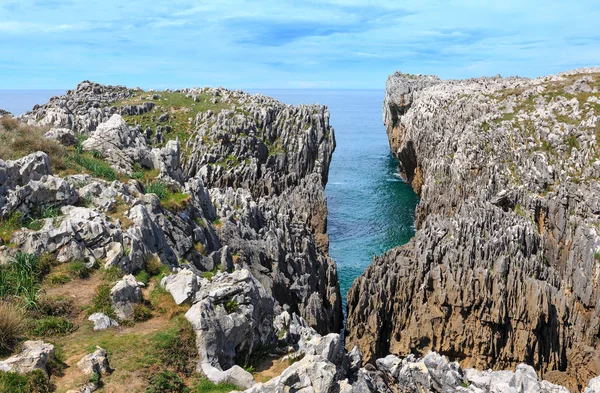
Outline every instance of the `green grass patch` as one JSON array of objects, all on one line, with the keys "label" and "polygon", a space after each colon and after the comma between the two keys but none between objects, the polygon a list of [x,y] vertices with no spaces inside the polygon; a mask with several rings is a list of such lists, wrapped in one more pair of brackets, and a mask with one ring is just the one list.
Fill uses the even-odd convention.
[{"label": "green grass patch", "polygon": [[98,158],[93,158],[90,154],[86,153],[82,153],[80,154],[76,154],[69,157],[73,162],[90,172],[91,175],[100,178],[111,181],[117,180],[117,173],[110,165]]},{"label": "green grass patch", "polygon": [[40,319],[34,320],[34,326],[32,330],[33,334],[40,337],[47,336],[51,336],[64,335],[70,333],[74,328],[73,324],[67,319],[63,317],[57,317],[51,316]]},{"label": "green grass patch", "polygon": [[92,300],[92,304],[88,310],[89,315],[99,312],[99,313],[103,313],[113,319],[116,319],[116,316],[110,300],[110,293],[111,287],[109,284],[103,283],[97,288],[95,296]]},{"label": "green grass patch", "polygon": [[39,258],[36,255],[19,252],[15,256],[8,264],[0,266],[0,297],[13,296],[20,298],[27,307],[35,307],[41,290],[41,281],[44,275],[48,273],[49,267],[41,263]]},{"label": "green grass patch", "polygon": [[20,374],[0,371],[0,392],[13,393],[49,393],[54,391],[54,386],[45,375],[43,371],[39,370],[33,370],[35,371],[25,374]]}]

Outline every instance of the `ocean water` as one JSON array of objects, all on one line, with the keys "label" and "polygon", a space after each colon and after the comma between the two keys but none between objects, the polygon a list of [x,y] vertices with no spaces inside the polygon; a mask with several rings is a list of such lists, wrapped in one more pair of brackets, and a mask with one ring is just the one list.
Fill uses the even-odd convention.
[{"label": "ocean water", "polygon": [[383,90],[263,90],[259,92],[271,96],[283,102],[294,105],[316,103],[327,105],[330,111],[330,124],[334,127],[337,145],[332,159],[326,192],[328,203],[328,232],[330,240],[330,256],[337,262],[341,293],[345,311],[346,294],[352,283],[371,263],[373,256],[405,243],[414,235],[414,212],[418,198],[409,185],[399,178],[397,172],[397,162],[390,152],[385,128],[382,121]]},{"label": "ocean water", "polygon": [[[411,188],[397,176],[397,163],[390,152],[386,134],[381,118],[383,90],[253,90],[290,104],[304,104],[319,103],[328,106],[331,114],[330,121],[335,130],[337,146],[330,167],[329,180],[326,190],[329,211],[328,230],[330,241],[330,255],[337,263],[341,291],[345,308],[346,294],[354,279],[361,275],[371,262],[374,255],[378,255],[393,247],[406,243],[414,234],[414,211],[418,198]],[[60,90],[0,90],[0,107],[18,115],[30,109],[36,104],[43,104],[53,96],[65,93]]]}]

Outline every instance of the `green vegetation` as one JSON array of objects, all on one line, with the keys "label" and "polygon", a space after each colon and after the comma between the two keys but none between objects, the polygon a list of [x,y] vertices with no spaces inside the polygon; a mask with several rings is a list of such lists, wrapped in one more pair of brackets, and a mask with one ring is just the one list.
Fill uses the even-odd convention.
[{"label": "green vegetation", "polygon": [[18,252],[9,264],[0,266],[0,297],[13,296],[19,298],[28,307],[35,307],[41,290],[40,282],[44,275],[48,273],[49,266],[40,263],[40,258],[32,254]]},{"label": "green vegetation", "polygon": [[40,319],[34,320],[34,327],[32,333],[37,336],[50,336],[63,335],[71,332],[74,328],[72,323],[68,319],[61,317],[50,316]]},{"label": "green vegetation", "polygon": [[89,277],[92,271],[92,269],[87,267],[85,263],[81,261],[73,261],[68,264],[69,273],[72,277],[76,278],[85,279]]},{"label": "green vegetation", "polygon": [[305,355],[302,351],[301,353],[297,353],[291,354],[289,355],[288,360],[289,365],[291,365],[303,359]]},{"label": "green vegetation", "polygon": [[105,162],[98,158],[96,158],[87,153],[80,153],[67,157],[75,163],[90,172],[91,175],[96,177],[105,179],[111,181],[117,180],[117,172],[109,165]]},{"label": "green vegetation", "polygon": [[595,251],[594,256],[595,260],[599,263],[600,263],[600,253],[596,252]]},{"label": "green vegetation", "polygon": [[230,314],[236,312],[239,308],[239,304],[235,301],[232,299],[230,300],[228,300],[224,305],[224,307],[228,314]]},{"label": "green vegetation", "polygon": [[186,319],[181,316],[177,316],[174,320],[174,326],[167,330],[157,333],[154,338],[157,351],[157,356],[161,363],[174,370],[187,376],[189,376],[194,372],[198,355],[196,345],[196,335],[191,325]]},{"label": "green vegetation", "polygon": [[135,304],[134,307],[133,316],[133,320],[136,322],[143,322],[148,320],[152,318],[152,313],[151,309],[147,306],[143,304]]},{"label": "green vegetation", "polygon": [[167,392],[172,393],[189,393],[189,389],[185,386],[185,382],[180,376],[173,372],[164,370],[150,376],[149,381],[149,385],[145,391],[145,393],[163,393]]},{"label": "green vegetation", "polygon": [[48,379],[42,370],[36,370],[26,374],[20,374],[0,371],[0,392],[21,393],[49,393],[54,391],[54,386]]},{"label": "green vegetation", "polygon": [[92,301],[92,305],[88,310],[88,314],[92,314],[98,312],[103,313],[111,318],[115,319],[116,318],[110,299],[110,293],[111,287],[108,283],[103,283],[97,288],[96,293]]},{"label": "green vegetation", "polygon": [[231,169],[240,165],[240,162],[238,158],[234,155],[230,154],[215,163],[215,165],[222,167],[227,170]]},{"label": "green vegetation", "polygon": [[[171,127],[171,130],[164,134],[166,141],[174,139],[178,136],[182,146],[185,146],[194,130],[193,121],[199,113],[210,110],[217,114],[225,109],[231,109],[234,103],[224,103],[218,100],[214,103],[216,97],[206,93],[197,94],[195,99],[192,97],[186,97],[186,94],[181,92],[160,92],[160,98],[151,100],[169,111],[169,119],[163,125]],[[124,120],[130,125],[134,125],[139,124],[144,130],[148,127],[154,132],[158,123],[158,117],[161,114],[154,110],[141,115],[123,116]],[[147,102],[141,98],[148,93],[142,92],[140,94],[126,100],[116,103],[115,106],[120,107],[126,105],[137,105]]]},{"label": "green vegetation", "polygon": [[159,181],[150,183],[146,186],[145,190],[146,194],[151,193],[155,194],[160,200],[162,206],[168,210],[177,211],[185,209],[188,205],[191,198],[188,194],[177,192],[171,192],[165,184]]},{"label": "green vegetation", "polygon": [[239,388],[233,384],[227,383],[217,385],[205,378],[201,378],[192,384],[191,393],[228,393],[234,390],[239,390]]}]

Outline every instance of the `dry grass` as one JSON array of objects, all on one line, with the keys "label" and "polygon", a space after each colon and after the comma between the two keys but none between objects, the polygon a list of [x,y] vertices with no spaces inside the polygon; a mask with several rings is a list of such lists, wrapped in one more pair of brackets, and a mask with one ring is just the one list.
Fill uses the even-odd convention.
[{"label": "dry grass", "polygon": [[26,326],[26,319],[24,311],[18,306],[8,303],[0,301],[0,350],[11,351],[13,346],[24,331]]},{"label": "dry grass", "polygon": [[67,154],[67,149],[56,141],[46,139],[43,136],[48,129],[45,128],[30,126],[24,124],[15,119],[4,117],[0,119],[0,156],[4,160],[14,160],[38,151],[42,151],[48,154],[53,171],[61,171],[67,169],[67,165],[65,161]]}]

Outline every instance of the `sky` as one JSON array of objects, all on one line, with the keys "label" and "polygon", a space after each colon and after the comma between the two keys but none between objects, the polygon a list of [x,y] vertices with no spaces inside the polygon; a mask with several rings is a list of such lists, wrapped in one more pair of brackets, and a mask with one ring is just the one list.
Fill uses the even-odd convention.
[{"label": "sky", "polygon": [[69,89],[86,79],[102,83],[156,89],[201,86],[224,86],[228,88],[383,88],[388,75],[398,70],[416,74],[436,74],[443,78],[461,78],[498,75],[539,76],[585,66],[600,65],[600,0],[494,0],[415,0],[409,1],[309,0],[297,1],[275,0],[219,1],[185,0],[0,0],[0,89]]}]

